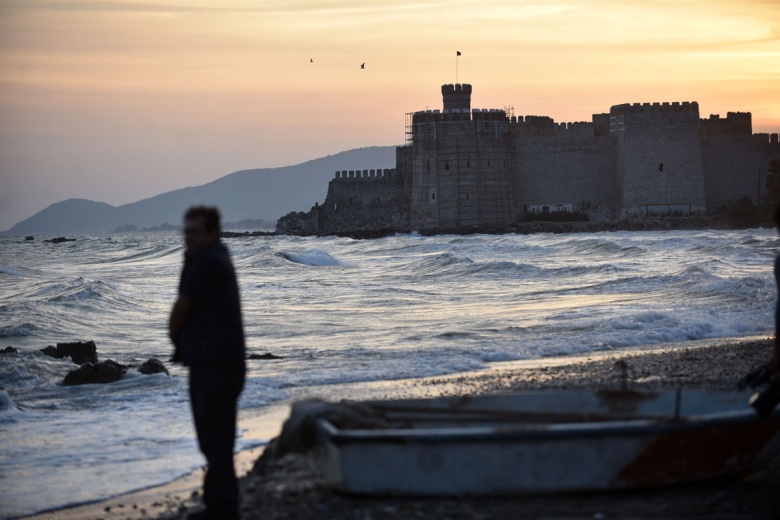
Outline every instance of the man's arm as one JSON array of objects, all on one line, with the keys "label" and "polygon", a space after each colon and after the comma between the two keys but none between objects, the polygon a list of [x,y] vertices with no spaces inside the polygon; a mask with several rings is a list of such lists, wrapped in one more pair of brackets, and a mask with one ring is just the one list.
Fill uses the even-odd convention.
[{"label": "man's arm", "polygon": [[176,348],[178,347],[177,342],[180,334],[193,307],[193,301],[188,297],[180,294],[172,309],[169,320],[169,337]]}]

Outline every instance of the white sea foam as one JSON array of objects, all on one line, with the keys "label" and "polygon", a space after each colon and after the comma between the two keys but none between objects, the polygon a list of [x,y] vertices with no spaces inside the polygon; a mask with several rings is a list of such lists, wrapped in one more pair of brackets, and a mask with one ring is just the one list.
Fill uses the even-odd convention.
[{"label": "white sea foam", "polygon": [[341,261],[335,258],[328,253],[320,249],[309,249],[307,250],[298,252],[284,251],[280,253],[281,256],[292,262],[312,266],[338,266],[343,265]]}]

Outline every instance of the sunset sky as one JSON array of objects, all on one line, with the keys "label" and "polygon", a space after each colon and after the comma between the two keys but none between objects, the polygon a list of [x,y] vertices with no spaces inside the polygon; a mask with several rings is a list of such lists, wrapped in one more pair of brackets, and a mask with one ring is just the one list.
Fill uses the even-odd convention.
[{"label": "sunset sky", "polygon": [[751,111],[754,132],[780,132],[780,0],[508,0],[504,1],[228,0],[171,1],[165,0],[0,0],[0,231],[58,201],[69,198],[87,198],[118,205],[184,186],[202,184],[239,169],[288,165],[362,146],[403,144],[405,112],[441,107],[440,85],[456,81],[456,51],[461,51],[457,80],[474,85],[472,107],[497,108],[512,106],[516,115],[547,115],[560,122],[590,120],[591,115],[623,102],[699,101],[702,117],[734,111]]}]

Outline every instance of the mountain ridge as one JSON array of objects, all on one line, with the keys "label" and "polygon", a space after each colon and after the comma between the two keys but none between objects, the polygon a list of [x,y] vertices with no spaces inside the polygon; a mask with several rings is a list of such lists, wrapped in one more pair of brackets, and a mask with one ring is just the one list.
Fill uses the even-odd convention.
[{"label": "mountain ridge", "polygon": [[336,170],[390,168],[395,168],[395,146],[373,146],[348,150],[288,166],[241,170],[227,174],[206,184],[173,190],[133,202],[117,206],[81,198],[72,198],[54,203],[30,217],[19,222],[0,235],[66,234],[110,232],[123,226],[142,228],[178,223],[187,207],[197,204],[207,204],[219,207],[224,221],[258,220],[273,221],[291,211],[307,210],[316,202],[324,200],[329,182]]}]

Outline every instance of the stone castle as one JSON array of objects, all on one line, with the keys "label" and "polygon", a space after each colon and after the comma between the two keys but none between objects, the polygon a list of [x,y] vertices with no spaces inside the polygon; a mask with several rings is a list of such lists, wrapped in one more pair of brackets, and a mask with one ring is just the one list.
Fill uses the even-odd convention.
[{"label": "stone castle", "polygon": [[633,215],[704,215],[747,196],[758,203],[765,195],[769,161],[780,158],[778,134],[752,134],[751,113],[728,113],[725,119],[715,115],[700,120],[698,102],[624,104],[612,106],[609,113],[594,114],[591,122],[557,123],[547,116],[515,116],[504,109],[471,109],[472,86],[468,84],[442,85],[443,109],[407,113],[407,144],[396,149],[396,169],[336,171],[323,204],[316,204],[308,213],[294,212],[279,219],[277,232],[324,234],[364,230],[427,231],[455,231],[469,229],[507,229],[531,215],[566,211],[584,213],[594,220],[615,219]]}]

